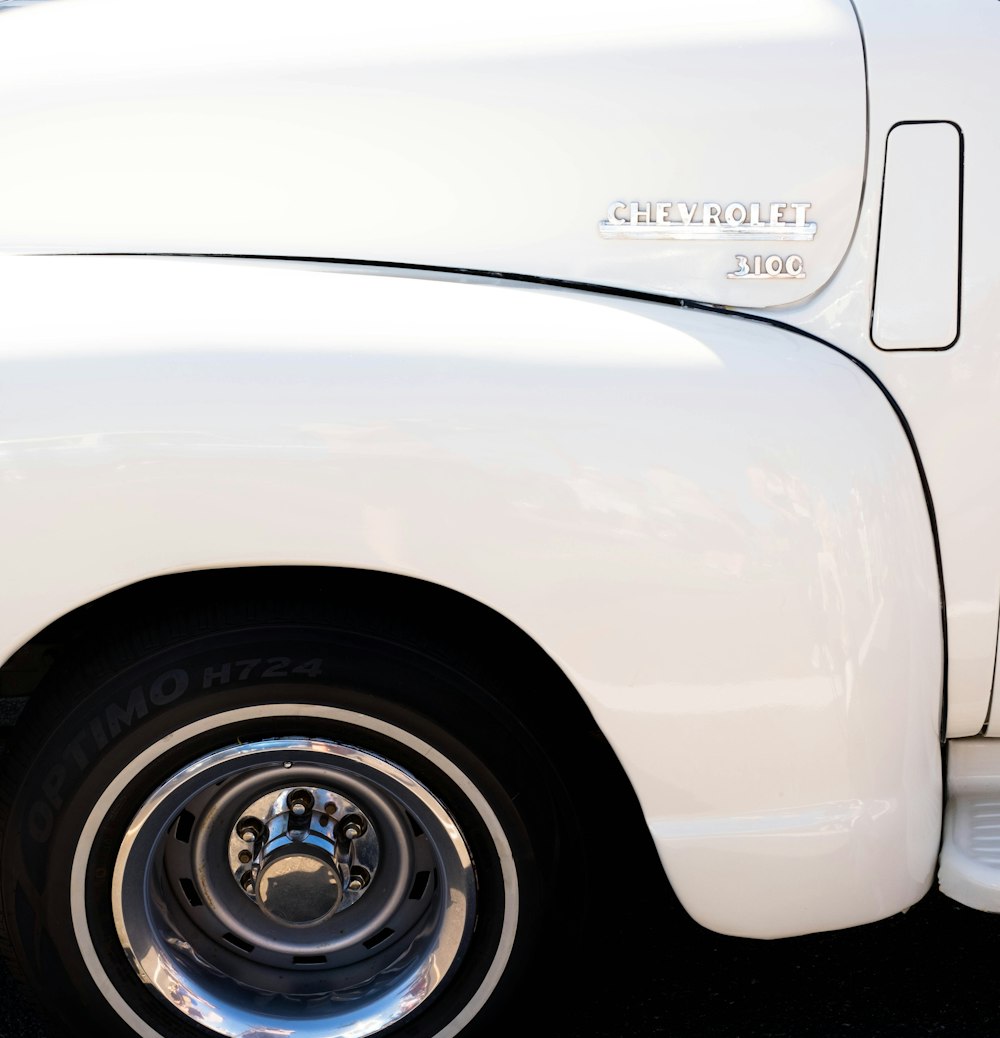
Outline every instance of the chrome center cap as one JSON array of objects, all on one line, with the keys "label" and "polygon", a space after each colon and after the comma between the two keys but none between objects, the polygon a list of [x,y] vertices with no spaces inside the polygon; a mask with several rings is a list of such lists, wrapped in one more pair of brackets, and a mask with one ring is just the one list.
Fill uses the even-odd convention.
[{"label": "chrome center cap", "polygon": [[283,922],[294,925],[305,925],[319,922],[335,912],[343,896],[343,890],[338,870],[323,850],[309,846],[287,845],[269,856],[257,874],[256,891],[258,903],[263,911]]}]

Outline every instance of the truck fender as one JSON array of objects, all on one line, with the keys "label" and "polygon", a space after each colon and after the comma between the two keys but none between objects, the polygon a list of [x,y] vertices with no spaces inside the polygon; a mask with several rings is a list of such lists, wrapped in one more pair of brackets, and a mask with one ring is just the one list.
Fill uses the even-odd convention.
[{"label": "truck fender", "polygon": [[915,904],[930,886],[939,844],[941,812],[940,730],[944,659],[940,583],[930,511],[913,446],[886,393],[858,363],[808,336],[746,317],[557,287],[303,263],[142,257],[24,257],[0,261],[0,480],[3,523],[0,563],[9,592],[0,605],[0,657],[5,659],[52,620],[113,590],[162,574],[230,567],[292,565],[365,568],[430,580],[484,603],[519,625],[563,668],[617,753],[635,789],[670,881],[690,914],[712,930],[771,938],[868,922]]}]

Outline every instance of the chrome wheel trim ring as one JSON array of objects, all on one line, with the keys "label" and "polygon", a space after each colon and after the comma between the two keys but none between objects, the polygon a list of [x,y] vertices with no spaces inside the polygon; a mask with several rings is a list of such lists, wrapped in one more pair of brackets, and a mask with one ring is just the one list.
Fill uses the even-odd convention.
[{"label": "chrome wheel trim ring", "polygon": [[[499,820],[479,789],[454,763],[429,744],[410,733],[380,719],[344,709],[308,704],[274,704],[273,709],[284,717],[329,720],[385,736],[419,753],[456,784],[481,818],[493,842],[503,878],[503,920],[494,956],[477,990],[458,1013],[437,1034],[434,1038],[454,1038],[484,1005],[504,972],[513,946],[518,920],[518,883],[510,846]],[[125,1001],[106,973],[96,951],[87,921],[85,883],[87,866],[99,827],[115,801],[141,771],[170,749],[191,738],[222,727],[260,718],[262,706],[227,711],[201,720],[169,734],[135,758],[106,788],[83,826],[71,869],[71,920],[84,963],[111,1006],[136,1033],[148,1038],[164,1038]],[[335,1038],[342,1034],[372,1034],[401,1018],[416,1005],[398,1006],[395,1016],[370,1021],[370,1030],[357,1030],[355,1025],[344,1028],[334,1019],[304,1021],[307,1026],[293,1026],[297,1021],[286,1021],[282,1032],[292,1038]],[[426,798],[427,808],[433,812],[437,799],[414,780],[413,792]],[[225,1030],[203,1020],[202,1024],[222,1035],[231,1033]],[[272,1028],[280,1021],[268,1017],[265,1025]]]}]

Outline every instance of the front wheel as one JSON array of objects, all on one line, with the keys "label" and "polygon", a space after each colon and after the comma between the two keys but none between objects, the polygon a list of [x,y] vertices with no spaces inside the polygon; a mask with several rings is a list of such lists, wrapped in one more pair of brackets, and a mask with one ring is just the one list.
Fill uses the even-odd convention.
[{"label": "front wheel", "polygon": [[2,908],[18,964],[63,1019],[79,1026],[81,1015],[107,1033],[162,1038],[280,1034],[289,1038],[388,1035],[427,1038],[473,1033],[493,1021],[530,957],[542,948],[540,920],[552,894],[559,824],[549,767],[524,728],[501,704],[497,692],[423,648],[352,626],[255,619],[225,624],[210,632],[181,629],[157,644],[121,651],[99,676],[70,680],[36,715],[8,770],[17,788],[7,807]]}]

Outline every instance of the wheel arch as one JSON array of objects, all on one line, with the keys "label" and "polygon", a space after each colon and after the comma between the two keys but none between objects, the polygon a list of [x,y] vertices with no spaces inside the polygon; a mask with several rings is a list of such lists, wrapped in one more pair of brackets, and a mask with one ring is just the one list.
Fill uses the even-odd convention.
[{"label": "wheel arch", "polygon": [[298,602],[303,611],[331,596],[356,602],[369,613],[375,608],[384,613],[386,633],[404,633],[434,652],[471,670],[496,669],[501,686],[512,691],[512,699],[501,704],[515,715],[557,765],[567,784],[562,796],[574,798],[573,778],[590,770],[600,773],[603,794],[618,813],[626,812],[637,848],[656,873],[661,869],[636,794],[617,756],[574,685],[545,649],[517,624],[493,608],[465,594],[433,582],[389,572],[338,567],[264,566],[189,571],[150,577],[106,593],[64,613],[32,636],[0,666],[0,705],[6,700],[8,724],[30,703],[41,697],[82,654],[93,656],[122,636],[117,632],[145,630],[151,634],[170,627],[174,617],[189,611],[196,601],[208,631],[218,611],[240,601]]}]

